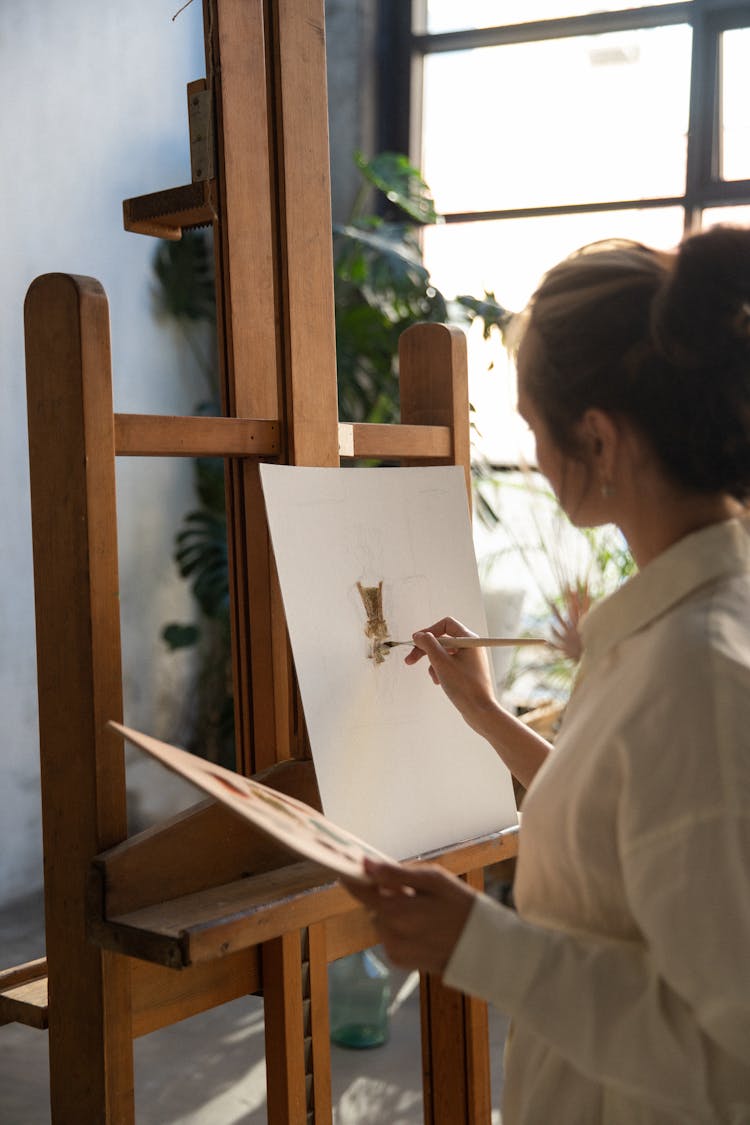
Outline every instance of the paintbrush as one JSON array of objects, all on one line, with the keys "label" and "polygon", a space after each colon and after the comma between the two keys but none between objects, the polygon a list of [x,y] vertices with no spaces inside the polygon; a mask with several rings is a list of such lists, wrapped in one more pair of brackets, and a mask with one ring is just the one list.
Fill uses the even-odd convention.
[{"label": "paintbrush", "polygon": [[[507,647],[531,645],[545,645],[550,643],[544,638],[516,637],[473,637],[444,635],[436,638],[443,647],[456,649],[465,648],[492,647]],[[387,648],[406,645],[414,647],[414,641],[386,640],[380,643],[380,647]]]}]

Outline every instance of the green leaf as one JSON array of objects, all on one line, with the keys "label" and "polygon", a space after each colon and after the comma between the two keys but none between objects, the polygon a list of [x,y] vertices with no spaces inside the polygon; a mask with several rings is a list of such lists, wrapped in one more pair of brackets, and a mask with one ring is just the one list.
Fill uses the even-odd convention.
[{"label": "green leaf", "polygon": [[338,283],[338,297],[342,296],[342,283],[358,290],[359,298],[382,311],[390,321],[427,319],[431,300],[437,292],[430,285],[429,273],[422,262],[419,247],[410,228],[392,224],[382,224],[376,229],[362,229],[356,225],[337,228],[336,237],[335,272]]},{"label": "green leaf", "polygon": [[195,460],[194,468],[196,492],[203,506],[210,512],[225,517],[225,487],[224,462],[223,458],[205,457],[200,457]]},{"label": "green leaf", "polygon": [[435,209],[433,197],[419,170],[412,166],[404,155],[392,152],[383,152],[368,161],[359,151],[355,156],[355,162],[365,178],[386,196],[389,201],[397,206],[419,224],[433,224],[439,221],[439,217]]},{"label": "green leaf", "polygon": [[197,626],[191,624],[183,625],[173,623],[164,627],[162,631],[162,638],[172,651],[184,648],[190,647],[196,644],[200,636],[200,631]]},{"label": "green leaf", "polygon": [[455,298],[455,304],[464,311],[465,318],[470,324],[475,320],[481,320],[483,324],[483,335],[486,340],[490,336],[492,328],[497,328],[504,340],[505,333],[515,314],[499,304],[493,292],[485,290],[483,298],[476,298],[470,295],[460,295]]},{"label": "green leaf", "polygon": [[183,577],[191,579],[191,589],[203,613],[210,618],[222,618],[228,611],[228,558],[226,534],[226,519],[224,514],[218,515],[200,509],[187,514],[184,518],[182,528],[176,536],[175,560]]},{"label": "green leaf", "polygon": [[156,308],[159,314],[179,320],[216,322],[216,310],[213,255],[208,237],[204,231],[185,232],[181,239],[174,241],[160,241],[152,263],[157,284],[153,291]]}]

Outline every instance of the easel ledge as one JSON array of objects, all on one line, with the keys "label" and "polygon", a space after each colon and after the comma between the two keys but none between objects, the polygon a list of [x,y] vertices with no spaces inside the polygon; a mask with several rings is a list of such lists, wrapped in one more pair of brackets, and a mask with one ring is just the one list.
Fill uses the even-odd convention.
[{"label": "easel ledge", "polygon": [[[118,874],[135,859],[148,865],[147,852],[136,837],[99,856],[92,865],[88,914],[89,937],[102,947],[178,970],[215,959],[280,936],[291,928],[302,929],[319,922],[338,921],[328,930],[328,961],[374,944],[377,939],[369,923],[363,936],[362,912],[342,885],[323,868],[309,861],[284,862],[283,849],[278,849],[273,868],[164,901],[122,909]],[[433,853],[429,860],[460,876],[517,855],[517,829],[508,829]],[[136,879],[128,884],[135,899],[142,884]],[[348,916],[352,929],[342,925],[342,916]]]},{"label": "easel ledge", "polygon": [[[203,831],[216,832],[224,848],[260,843],[264,850],[254,861],[276,864],[268,870],[163,901],[154,899],[149,858],[165,840],[165,826],[139,834],[95,858],[90,869],[87,920],[89,939],[101,947],[137,959],[132,961],[133,1034],[134,1038],[239,996],[263,991],[261,944],[286,932],[292,922],[299,930],[323,923],[327,962],[376,944],[377,937],[367,914],[327,872],[311,862],[283,862],[283,851],[215,802],[209,800],[174,822],[171,842],[186,845],[185,832],[179,833],[180,819]],[[14,1021],[43,1030],[48,1026],[47,958],[41,958],[0,973],[0,1026]],[[518,850],[518,827],[512,827],[422,857],[458,875],[514,858]],[[131,890],[131,873],[140,867],[144,875]],[[139,896],[148,905],[132,906]]]}]

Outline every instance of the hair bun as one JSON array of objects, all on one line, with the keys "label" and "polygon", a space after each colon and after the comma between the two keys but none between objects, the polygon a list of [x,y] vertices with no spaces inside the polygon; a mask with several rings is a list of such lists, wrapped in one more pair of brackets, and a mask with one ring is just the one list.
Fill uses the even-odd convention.
[{"label": "hair bun", "polygon": [[744,352],[750,344],[750,230],[724,226],[718,226],[684,240],[675,256],[674,265],[655,297],[652,308],[652,333],[658,348],[665,356],[688,366],[705,364],[720,349],[726,354],[734,349]]}]

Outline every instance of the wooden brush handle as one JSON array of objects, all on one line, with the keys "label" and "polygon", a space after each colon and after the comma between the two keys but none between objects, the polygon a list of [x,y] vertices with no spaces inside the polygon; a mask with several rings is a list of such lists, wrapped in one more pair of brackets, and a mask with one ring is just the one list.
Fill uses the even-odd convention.
[{"label": "wooden brush handle", "polygon": [[[454,636],[445,635],[436,638],[443,647],[451,648],[509,647],[532,645],[545,645],[549,643],[545,638],[515,637],[501,638]],[[385,647],[393,647],[406,645],[413,646],[413,641],[393,641],[389,640],[383,643]]]}]

